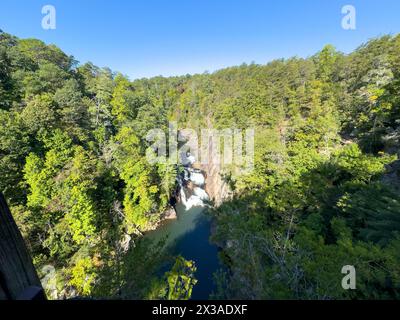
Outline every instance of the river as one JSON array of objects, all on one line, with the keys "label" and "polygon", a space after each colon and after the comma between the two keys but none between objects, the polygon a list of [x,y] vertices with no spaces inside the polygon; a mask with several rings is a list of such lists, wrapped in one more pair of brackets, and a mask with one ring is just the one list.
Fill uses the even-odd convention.
[{"label": "river", "polygon": [[[208,196],[203,189],[204,185],[204,177],[202,173],[191,169],[191,165],[186,164],[185,169],[186,173],[177,179],[180,186],[181,197],[181,201],[176,204],[177,219],[165,221],[155,230],[150,232],[145,236],[155,241],[167,238],[165,247],[169,254],[176,256],[181,255],[187,260],[194,260],[197,268],[195,276],[198,281],[193,289],[191,299],[208,299],[210,294],[214,291],[215,285],[213,275],[218,269],[222,268],[218,256],[218,248],[209,241],[211,233],[211,223],[210,219],[206,214],[207,206],[202,202],[207,200]],[[186,186],[187,181],[191,181],[195,186],[190,197],[187,198],[185,190],[189,190]]]},{"label": "river", "polygon": [[147,236],[151,239],[157,241],[168,236],[166,244],[166,250],[172,255],[182,255],[185,259],[195,261],[197,269],[195,276],[198,281],[193,290],[191,299],[208,299],[215,288],[213,277],[213,273],[221,267],[218,256],[218,248],[209,242],[211,227],[211,223],[210,219],[205,213],[206,207],[193,207],[188,210],[179,202],[176,207],[178,219],[164,222],[158,229],[148,233]]}]

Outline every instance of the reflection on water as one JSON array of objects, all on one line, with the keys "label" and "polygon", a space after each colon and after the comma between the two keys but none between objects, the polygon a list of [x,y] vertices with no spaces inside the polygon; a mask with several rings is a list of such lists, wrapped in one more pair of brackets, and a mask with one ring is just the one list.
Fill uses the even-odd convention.
[{"label": "reflection on water", "polygon": [[205,207],[193,207],[186,211],[184,206],[179,202],[176,207],[178,216],[178,220],[167,221],[156,230],[151,232],[146,235],[149,239],[157,241],[162,239],[168,236],[165,246],[169,253],[173,255],[181,255],[188,260],[194,260],[197,267],[196,278],[199,282],[193,287],[192,299],[208,299],[209,295],[214,290],[213,273],[221,267],[218,257],[218,251],[217,247],[209,243],[211,224],[210,220],[204,213]]}]

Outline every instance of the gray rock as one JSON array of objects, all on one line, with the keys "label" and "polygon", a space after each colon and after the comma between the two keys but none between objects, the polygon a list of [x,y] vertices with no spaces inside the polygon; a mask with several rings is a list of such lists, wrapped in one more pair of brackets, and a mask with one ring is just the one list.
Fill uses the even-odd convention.
[{"label": "gray rock", "polygon": [[166,220],[170,220],[177,219],[177,214],[174,208],[172,207],[171,207],[164,213],[164,217]]}]

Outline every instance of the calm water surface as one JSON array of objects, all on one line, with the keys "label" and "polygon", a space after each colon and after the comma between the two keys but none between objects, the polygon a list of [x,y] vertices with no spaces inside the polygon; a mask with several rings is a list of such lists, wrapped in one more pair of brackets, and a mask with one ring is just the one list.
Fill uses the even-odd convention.
[{"label": "calm water surface", "polygon": [[166,248],[172,255],[181,255],[186,259],[195,261],[197,268],[195,276],[198,281],[193,290],[192,295],[192,299],[207,299],[213,291],[215,287],[213,280],[213,273],[222,267],[218,258],[218,248],[209,242],[211,227],[211,223],[210,218],[205,215],[205,208],[201,207],[194,207],[188,210],[183,205],[178,203],[176,209],[177,209],[178,219],[165,222],[158,229],[147,234],[146,237],[156,241],[164,238],[168,236],[166,244]]}]

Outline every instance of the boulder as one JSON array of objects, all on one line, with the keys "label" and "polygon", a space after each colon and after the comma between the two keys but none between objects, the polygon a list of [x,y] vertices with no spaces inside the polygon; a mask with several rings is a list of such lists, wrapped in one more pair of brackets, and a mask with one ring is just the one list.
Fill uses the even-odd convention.
[{"label": "boulder", "polygon": [[169,207],[171,208],[168,208],[164,214],[164,219],[169,220],[177,219],[177,214],[174,208],[173,207]]}]

